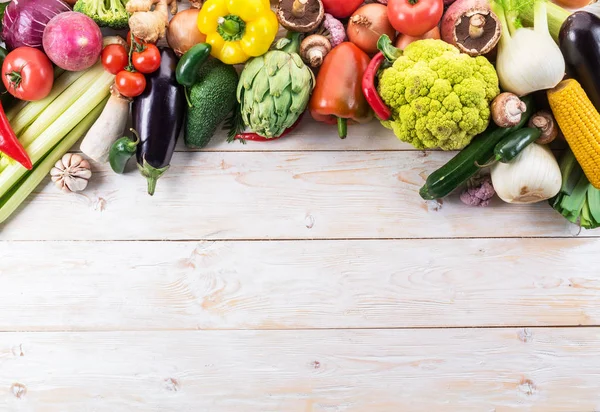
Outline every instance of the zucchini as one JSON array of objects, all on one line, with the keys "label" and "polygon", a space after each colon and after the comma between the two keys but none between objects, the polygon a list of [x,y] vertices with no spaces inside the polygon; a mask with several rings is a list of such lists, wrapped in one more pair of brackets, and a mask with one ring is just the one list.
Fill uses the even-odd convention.
[{"label": "zucchini", "polygon": [[518,125],[508,128],[499,128],[492,124],[485,132],[475,137],[472,142],[447,163],[429,175],[424,186],[420,190],[420,196],[425,200],[432,200],[442,198],[446,196],[463,184],[480,170],[479,165],[488,163],[494,156],[494,150],[496,145],[505,137],[515,131],[520,129],[527,123],[529,118],[534,112],[533,97],[527,96],[521,99],[526,103],[527,109]]},{"label": "zucchini", "polygon": [[537,140],[541,134],[541,130],[536,128],[524,128],[511,133],[496,145],[494,150],[495,160],[504,163],[509,163],[530,144]]}]

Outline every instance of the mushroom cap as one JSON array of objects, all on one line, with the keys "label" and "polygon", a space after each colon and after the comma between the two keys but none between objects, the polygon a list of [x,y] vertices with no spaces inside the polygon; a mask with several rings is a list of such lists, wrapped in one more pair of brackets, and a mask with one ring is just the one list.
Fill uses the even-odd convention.
[{"label": "mushroom cap", "polygon": [[303,0],[279,0],[279,5],[277,11],[277,16],[280,23],[283,26],[288,30],[303,33],[309,32],[317,28],[323,20],[325,12],[323,4],[321,0],[304,0],[304,12],[302,15],[297,15],[293,12],[294,4],[297,1],[302,2]]},{"label": "mushroom cap", "polygon": [[[486,54],[492,51],[499,42],[502,28],[497,16],[490,10],[483,8],[472,8],[463,13],[456,21],[453,32],[453,37],[456,45],[462,52],[472,56],[477,56]],[[477,23],[477,27],[472,26],[473,21]],[[474,31],[478,34],[473,36]]]}]

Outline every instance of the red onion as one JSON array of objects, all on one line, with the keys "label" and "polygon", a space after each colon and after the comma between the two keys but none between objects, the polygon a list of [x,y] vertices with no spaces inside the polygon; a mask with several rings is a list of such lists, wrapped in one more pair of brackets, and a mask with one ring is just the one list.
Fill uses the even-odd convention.
[{"label": "red onion", "polygon": [[8,49],[10,50],[23,46],[33,47],[42,50],[42,39],[44,30],[48,22],[56,15],[71,10],[67,4],[61,0],[14,0],[6,7],[3,23],[3,29],[2,36]]}]

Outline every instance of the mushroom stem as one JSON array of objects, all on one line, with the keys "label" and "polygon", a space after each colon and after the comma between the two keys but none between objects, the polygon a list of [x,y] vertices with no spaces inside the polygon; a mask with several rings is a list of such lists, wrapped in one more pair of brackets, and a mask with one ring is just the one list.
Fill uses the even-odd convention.
[{"label": "mushroom stem", "polygon": [[307,58],[311,67],[320,67],[322,63],[325,56],[325,55],[324,51],[320,48],[313,48],[308,51]]},{"label": "mushroom stem", "polygon": [[293,16],[299,18],[303,17],[306,11],[306,5],[308,2],[308,0],[294,0],[292,11]]},{"label": "mushroom stem", "polygon": [[474,39],[480,38],[484,33],[484,27],[486,22],[486,18],[480,14],[476,14],[471,16],[469,20],[469,36]]}]

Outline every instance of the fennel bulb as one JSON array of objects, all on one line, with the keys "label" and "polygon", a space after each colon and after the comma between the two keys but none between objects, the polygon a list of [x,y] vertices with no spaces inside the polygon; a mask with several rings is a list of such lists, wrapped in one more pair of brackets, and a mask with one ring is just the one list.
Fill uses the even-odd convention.
[{"label": "fennel bulb", "polygon": [[491,177],[493,186],[498,196],[507,203],[522,204],[535,203],[549,199],[557,195],[561,188],[562,181],[561,170],[553,154],[547,146],[533,143],[528,146],[510,163],[497,163],[491,167]]},{"label": "fennel bulb", "polygon": [[559,47],[554,41],[549,33],[546,9],[546,2],[542,0],[537,0],[534,6],[534,28],[516,28],[514,20],[510,18],[510,13],[500,5],[496,3],[494,8],[502,24],[502,34],[498,51],[496,67],[502,89],[520,96],[526,95],[536,91],[554,88],[563,79],[565,72],[565,62]]}]

